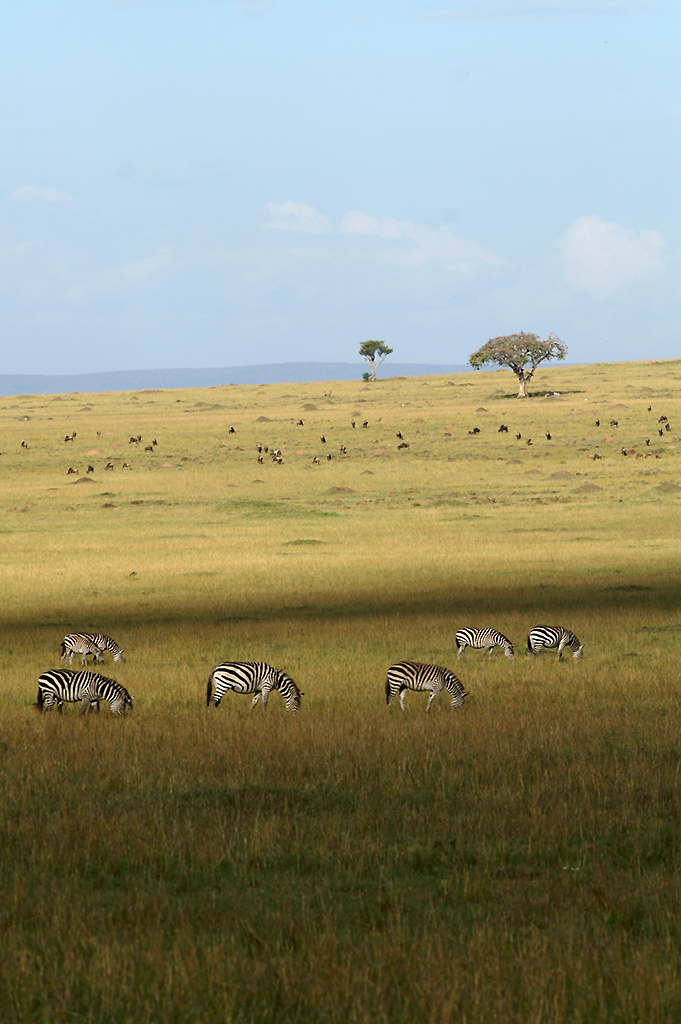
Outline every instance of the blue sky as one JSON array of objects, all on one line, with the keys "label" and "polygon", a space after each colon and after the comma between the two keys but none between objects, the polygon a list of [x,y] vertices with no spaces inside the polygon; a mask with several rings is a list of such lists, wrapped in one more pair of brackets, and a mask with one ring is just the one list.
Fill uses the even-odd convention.
[{"label": "blue sky", "polygon": [[364,339],[384,339],[400,362],[462,363],[490,337],[521,330],[561,336],[573,362],[679,356],[679,18],[672,0],[342,0],[26,0],[5,8],[0,74],[0,321],[3,373],[65,373],[156,367],[200,367],[295,361],[356,361]]}]

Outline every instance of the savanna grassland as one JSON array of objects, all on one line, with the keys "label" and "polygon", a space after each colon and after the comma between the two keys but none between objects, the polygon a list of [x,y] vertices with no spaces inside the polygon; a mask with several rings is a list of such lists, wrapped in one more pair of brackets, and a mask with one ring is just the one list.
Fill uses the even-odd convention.
[{"label": "savanna grassland", "polygon": [[[492,1022],[676,1022],[681,1016],[681,361],[551,368],[537,371],[532,399],[518,401],[509,372],[377,381],[0,399],[1,680],[0,720],[0,1017],[12,1024],[170,1024]],[[124,663],[102,668],[135,694],[135,711],[125,718],[34,713],[38,674],[59,664],[60,638],[73,629],[108,632],[126,651]],[[289,717],[275,692],[266,715],[229,693],[217,711],[206,709],[207,674],[222,660],[264,660],[289,672],[305,693],[299,717]],[[425,714],[426,695],[407,693],[407,713],[386,710],[384,684],[387,665],[403,658],[446,664],[457,672],[469,692],[464,709]],[[524,657],[527,630],[543,622],[571,627],[584,645],[584,660]],[[457,664],[454,631],[462,625],[496,626],[516,644],[515,661],[472,653]],[[281,450],[282,464],[257,460],[256,443]]]}]

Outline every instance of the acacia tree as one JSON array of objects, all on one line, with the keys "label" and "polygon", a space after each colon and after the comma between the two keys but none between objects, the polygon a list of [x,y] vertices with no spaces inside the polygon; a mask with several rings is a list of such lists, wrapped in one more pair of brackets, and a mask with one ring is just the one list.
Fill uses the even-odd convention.
[{"label": "acacia tree", "polygon": [[375,381],[377,368],[383,362],[387,355],[392,353],[393,349],[387,346],[383,341],[371,340],[367,340],[360,345],[359,354],[364,357],[370,369],[370,380]]},{"label": "acacia tree", "polygon": [[540,340],[537,334],[522,332],[515,334],[493,338],[470,356],[469,363],[477,370],[488,364],[493,364],[511,369],[518,378],[519,382],[518,397],[527,397],[527,387],[538,365],[549,359],[563,360],[567,352],[567,347],[558,336],[552,333],[544,340]]}]

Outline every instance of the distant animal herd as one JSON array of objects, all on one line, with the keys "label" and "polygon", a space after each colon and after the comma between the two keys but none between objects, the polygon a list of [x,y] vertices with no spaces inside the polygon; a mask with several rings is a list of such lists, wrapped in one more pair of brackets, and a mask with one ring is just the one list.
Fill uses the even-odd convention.
[{"label": "distant animal herd", "polygon": [[[101,700],[108,703],[111,715],[119,716],[132,710],[134,697],[119,683],[88,669],[88,656],[92,656],[94,664],[102,663],[105,651],[111,652],[114,662],[121,662],[124,652],[112,638],[100,633],[68,633],[61,643],[61,661],[72,664],[74,654],[81,654],[81,670],[66,668],[45,671],[39,678],[36,708],[44,714],[55,709],[61,710],[64,703],[81,703],[80,713],[98,712]],[[299,711],[303,693],[287,673],[264,662],[226,662],[216,666],[209,675],[207,687],[207,706],[217,708],[227,691],[252,695],[251,710],[261,701],[265,712],[270,693],[277,690],[284,700],[287,711],[295,716]],[[429,691],[427,712],[435,701],[440,708],[443,689],[450,695],[452,707],[461,707],[467,694],[460,680],[450,669],[439,665],[401,660],[389,667],[385,685],[386,702],[390,710],[396,695],[403,711],[406,690]],[[573,632],[565,628],[540,625],[532,628],[527,636],[527,657],[535,657],[544,648],[557,650],[557,660],[561,662],[563,653],[568,647],[576,661],[583,657],[583,646]],[[483,651],[482,658],[491,657],[495,647],[500,647],[508,659],[515,658],[514,645],[502,633],[493,629],[462,628],[456,634],[458,660],[464,659],[466,647]]]}]

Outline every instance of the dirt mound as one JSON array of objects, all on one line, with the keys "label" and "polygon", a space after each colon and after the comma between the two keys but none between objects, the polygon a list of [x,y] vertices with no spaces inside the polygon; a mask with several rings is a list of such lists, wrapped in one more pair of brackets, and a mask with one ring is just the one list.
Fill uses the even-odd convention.
[{"label": "dirt mound", "polygon": [[602,491],[602,488],[595,484],[588,482],[583,484],[578,487],[573,489],[573,493],[593,493]]},{"label": "dirt mound", "polygon": [[655,489],[657,492],[665,494],[677,494],[681,493],[681,487],[671,481],[667,481],[659,484]]},{"label": "dirt mound", "polygon": [[352,488],[341,486],[334,486],[330,488],[326,493],[356,493]]},{"label": "dirt mound", "polygon": [[488,411],[485,407],[479,406],[481,407],[476,408],[475,413],[479,413],[483,412],[483,413]]},{"label": "dirt mound", "polygon": [[263,415],[260,416],[253,421],[256,423],[265,423],[274,422],[271,419]]},{"label": "dirt mound", "polygon": [[563,471],[559,471],[554,473],[550,475],[550,479],[564,479],[571,478],[574,476],[571,472],[565,470]]},{"label": "dirt mound", "polygon": [[318,407],[314,404],[310,403],[308,403],[303,406],[303,410],[306,411],[317,411]]},{"label": "dirt mound", "polygon": [[80,477],[80,478],[68,482],[69,485],[88,484],[93,484],[97,481],[90,477]]}]

